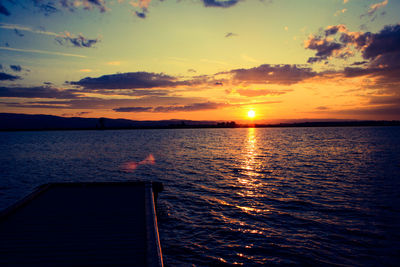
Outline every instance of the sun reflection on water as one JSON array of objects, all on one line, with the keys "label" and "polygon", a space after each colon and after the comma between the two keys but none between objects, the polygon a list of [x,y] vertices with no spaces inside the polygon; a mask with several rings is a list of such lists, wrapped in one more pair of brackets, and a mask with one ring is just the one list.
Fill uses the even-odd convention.
[{"label": "sun reflection on water", "polygon": [[243,170],[241,175],[238,179],[238,183],[242,185],[243,190],[241,192],[237,192],[237,194],[246,197],[252,197],[257,196],[257,189],[260,185],[260,184],[257,178],[260,175],[257,171],[257,167],[259,164],[257,157],[257,151],[258,149],[256,135],[256,128],[248,128],[247,137],[244,144],[243,151],[242,156],[243,154],[241,169]]}]

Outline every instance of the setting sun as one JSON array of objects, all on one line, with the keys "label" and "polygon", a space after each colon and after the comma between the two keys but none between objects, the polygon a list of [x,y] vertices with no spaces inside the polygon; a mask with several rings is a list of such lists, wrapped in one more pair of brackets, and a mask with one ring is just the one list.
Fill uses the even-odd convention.
[{"label": "setting sun", "polygon": [[249,110],[247,114],[248,117],[252,119],[253,118],[255,117],[255,111],[253,110]]}]

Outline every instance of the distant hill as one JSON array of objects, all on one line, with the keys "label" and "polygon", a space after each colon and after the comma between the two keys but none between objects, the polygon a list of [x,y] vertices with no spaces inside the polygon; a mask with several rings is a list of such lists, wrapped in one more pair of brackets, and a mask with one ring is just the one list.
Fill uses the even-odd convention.
[{"label": "distant hill", "polygon": [[24,114],[4,113],[0,113],[0,130],[53,130],[84,129],[119,129],[142,128],[178,127],[195,125],[199,126],[204,125],[216,125],[216,122],[212,121],[202,121],[180,120],[145,121],[138,121],[122,119],[94,118],[68,117],[63,117],[48,115],[34,115]]},{"label": "distant hill", "polygon": [[142,129],[173,128],[225,128],[248,127],[335,127],[358,126],[400,126],[400,121],[348,121],[338,120],[316,121],[298,121],[290,123],[264,124],[243,124],[239,125],[234,122],[200,121],[184,120],[139,121],[122,119],[96,118],[63,117],[48,115],[35,115],[7,113],[0,113],[0,131],[27,130],[70,130],[109,129]]}]

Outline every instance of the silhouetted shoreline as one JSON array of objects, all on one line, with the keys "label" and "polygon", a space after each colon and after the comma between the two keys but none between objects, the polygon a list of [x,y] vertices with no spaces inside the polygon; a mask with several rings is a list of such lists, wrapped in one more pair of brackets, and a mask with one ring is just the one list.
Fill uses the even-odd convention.
[{"label": "silhouetted shoreline", "polygon": [[400,121],[375,121],[371,120],[363,121],[332,121],[310,122],[280,123],[274,124],[239,124],[232,121],[225,122],[211,121],[172,120],[150,121],[138,121],[122,119],[94,118],[87,118],[73,117],[69,118],[47,115],[36,115],[5,113],[0,113],[0,131],[39,131],[93,130],[110,130],[155,129],[172,129],[205,128],[261,128],[318,127],[354,127],[377,126],[400,126]]}]

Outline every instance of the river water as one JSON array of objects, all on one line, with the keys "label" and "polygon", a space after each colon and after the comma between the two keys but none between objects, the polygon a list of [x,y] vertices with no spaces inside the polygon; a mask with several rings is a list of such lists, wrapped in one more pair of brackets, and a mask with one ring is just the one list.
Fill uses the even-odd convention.
[{"label": "river water", "polygon": [[330,128],[263,128],[207,129],[121,130],[89,131],[0,132],[0,209],[7,207],[27,194],[40,184],[51,182],[155,180],[163,182],[165,188],[158,198],[158,215],[161,243],[166,266],[257,266],[261,265],[300,266],[396,266],[400,260],[400,127],[334,127]]}]

